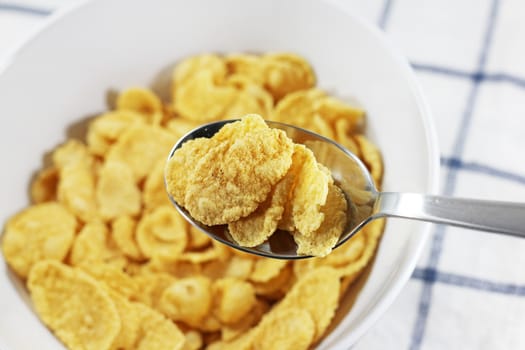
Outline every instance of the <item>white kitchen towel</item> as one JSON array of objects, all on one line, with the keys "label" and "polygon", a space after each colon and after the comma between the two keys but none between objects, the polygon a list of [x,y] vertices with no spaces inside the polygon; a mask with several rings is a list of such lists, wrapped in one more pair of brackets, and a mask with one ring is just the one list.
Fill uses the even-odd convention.
[{"label": "white kitchen towel", "polygon": [[[407,57],[415,71],[432,110],[441,150],[441,192],[446,195],[525,202],[525,60],[525,0],[331,0],[340,6],[361,16],[384,30],[389,40]],[[359,349],[525,349],[525,240],[463,229],[435,225],[425,250],[412,277],[398,298],[381,319],[353,348]],[[0,67],[10,51],[41,25],[49,15],[74,1],[68,0],[16,0],[9,2],[0,2]]]}]

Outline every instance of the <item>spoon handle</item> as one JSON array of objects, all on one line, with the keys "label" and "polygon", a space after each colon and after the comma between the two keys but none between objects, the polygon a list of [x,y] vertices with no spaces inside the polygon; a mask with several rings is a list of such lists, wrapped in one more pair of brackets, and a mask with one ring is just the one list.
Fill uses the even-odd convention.
[{"label": "spoon handle", "polygon": [[411,193],[404,193],[384,192],[379,194],[376,204],[374,217],[396,217],[413,219],[486,231],[511,235],[525,238],[525,203],[516,203],[496,201],[457,198]]}]

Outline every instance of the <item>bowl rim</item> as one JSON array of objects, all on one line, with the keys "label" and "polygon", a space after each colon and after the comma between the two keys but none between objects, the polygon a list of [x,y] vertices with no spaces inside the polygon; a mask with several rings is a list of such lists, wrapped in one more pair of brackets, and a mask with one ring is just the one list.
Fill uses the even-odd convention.
[{"label": "bowl rim", "polygon": [[[424,130],[427,149],[426,156],[427,161],[426,166],[428,184],[426,193],[435,194],[439,191],[440,153],[438,140],[431,110],[415,73],[408,60],[381,29],[374,24],[366,20],[334,0],[311,0],[326,4],[342,12],[352,20],[371,34],[377,42],[381,44],[395,62],[409,88],[418,110],[418,114]],[[400,267],[396,273],[397,279],[391,283],[390,288],[386,291],[381,291],[382,297],[377,300],[367,314],[362,318],[360,323],[344,336],[346,346],[355,344],[380,318],[396,299],[410,278],[415,268],[430,234],[430,230],[435,225],[430,223],[421,223],[421,230],[415,240],[415,244],[410,245],[405,264]],[[24,51],[48,29],[70,14],[94,3],[102,3],[104,0],[75,0],[55,11],[32,29],[27,36],[16,44],[7,49],[4,57],[0,62],[0,80],[4,74],[16,61],[16,57]],[[328,342],[333,343],[337,339],[330,339],[333,332],[319,344],[322,348]],[[4,344],[0,334],[0,346]],[[339,324],[334,331],[340,326]]]},{"label": "bowl rim", "polygon": [[54,11],[31,29],[26,37],[7,49],[2,60],[0,60],[0,78],[8,68],[13,65],[18,55],[24,50],[28,48],[30,44],[40,36],[46,29],[50,27],[72,12],[76,11],[82,7],[96,1],[97,0],[72,0],[72,2]]},{"label": "bowl rim", "polygon": [[[333,0],[319,0],[335,7],[356,22],[366,30],[382,45],[396,63],[413,95],[424,130],[427,149],[426,155],[427,161],[426,165],[428,182],[427,189],[427,194],[436,194],[439,190],[440,156],[439,144],[431,110],[415,73],[408,60],[380,28],[349,10]],[[406,255],[410,258],[405,260],[405,264],[397,273],[398,279],[391,284],[390,289],[382,294],[382,298],[376,302],[373,307],[356,327],[345,338],[351,345],[355,344],[381,317],[396,299],[410,278],[415,268],[430,234],[431,229],[435,225],[431,223],[421,223],[421,231],[416,239],[416,244],[412,245]]]}]

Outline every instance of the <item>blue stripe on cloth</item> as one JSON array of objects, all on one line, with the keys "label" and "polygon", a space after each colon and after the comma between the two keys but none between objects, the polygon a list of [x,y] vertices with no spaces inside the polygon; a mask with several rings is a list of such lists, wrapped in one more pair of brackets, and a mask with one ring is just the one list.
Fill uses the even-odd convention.
[{"label": "blue stripe on cloth", "polygon": [[53,11],[49,9],[38,8],[34,7],[30,7],[22,5],[16,4],[4,3],[0,3],[0,11],[7,11],[20,13],[29,15],[40,16],[46,16],[50,15]]},{"label": "blue stripe on cloth", "polygon": [[525,296],[525,285],[520,285],[503,283],[499,283],[487,280],[455,274],[438,271],[436,269],[426,268],[416,268],[412,276],[413,279],[417,279],[429,283],[437,282],[456,286],[489,292],[504,294],[508,295]]},{"label": "blue stripe on cloth", "polygon": [[521,88],[525,88],[525,78],[523,78],[516,76],[504,73],[494,73],[492,74],[488,74],[484,77],[487,81],[502,82],[508,82],[513,84]]},{"label": "blue stripe on cloth", "polygon": [[392,1],[394,0],[384,0],[384,4],[378,22],[378,26],[383,30],[385,30],[392,6]]},{"label": "blue stripe on cloth", "polygon": [[[410,346],[411,350],[419,350],[425,334],[429,311],[432,299],[432,288],[435,280],[423,281],[423,287],[421,293],[418,309],[418,314],[413,328]],[[453,153],[454,157],[459,159],[464,149],[465,141],[470,130],[470,126],[474,107],[478,93],[481,79],[474,79],[472,82],[472,88],[469,94],[459,129],[453,149]],[[477,64],[476,72],[483,72],[491,42],[499,5],[499,0],[493,0]],[[431,251],[428,263],[429,269],[435,269],[438,265],[441,255],[445,231],[445,226],[437,226],[431,242]],[[445,195],[452,195],[455,189],[458,168],[449,168],[446,176],[444,192]]]},{"label": "blue stripe on cloth", "polygon": [[525,78],[505,73],[493,73],[473,72],[469,72],[457,69],[446,67],[412,62],[411,65],[415,70],[422,72],[426,72],[454,77],[476,81],[503,82],[512,84],[525,89]]},{"label": "blue stripe on cloth", "polygon": [[455,77],[468,79],[472,79],[472,73],[452,68],[440,66],[425,64],[421,63],[411,62],[412,68],[418,71],[428,72],[432,73],[445,75]]},{"label": "blue stripe on cloth", "polygon": [[[413,326],[410,346],[410,350],[417,350],[420,348],[425,333],[429,310],[432,298],[432,287],[435,280],[430,279],[433,276],[428,276],[428,279],[424,281],[419,301],[417,314],[415,322]],[[436,227],[431,244],[431,250],[428,265],[433,267],[433,270],[437,266],[442,248],[442,245],[444,236],[445,226],[440,225]]]},{"label": "blue stripe on cloth", "polygon": [[486,165],[475,162],[466,162],[454,157],[450,158],[441,157],[441,165],[443,166],[479,173],[509,181],[515,182],[522,185],[525,185],[525,175],[521,175],[496,168]]}]

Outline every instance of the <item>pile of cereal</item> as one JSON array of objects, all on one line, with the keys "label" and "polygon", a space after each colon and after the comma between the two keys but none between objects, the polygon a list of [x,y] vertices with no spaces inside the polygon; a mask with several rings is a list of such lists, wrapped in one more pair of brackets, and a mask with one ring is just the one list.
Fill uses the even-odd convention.
[{"label": "pile of cereal", "polygon": [[383,170],[379,151],[363,134],[365,119],[364,112],[316,89],[313,70],[303,58],[290,54],[242,55],[205,55],[189,58],[177,65],[173,74],[173,100],[165,104],[150,90],[133,87],[119,93],[114,109],[95,118],[89,124],[85,142],[71,139],[53,150],[51,164],[39,172],[31,185],[32,204],[5,223],[2,244],[3,255],[14,272],[26,283],[35,309],[41,319],[68,348],[75,349],[305,349],[317,343],[325,336],[345,292],[367,265],[373,255],[383,228],[383,221],[374,221],[349,241],[325,257],[296,261],[273,260],[245,254],[217,243],[188,225],[172,206],[165,193],[163,172],[167,155],[179,137],[200,124],[211,120],[236,118],[252,113],[306,128],[336,140],[354,152],[366,163],[379,186]]},{"label": "pile of cereal", "polygon": [[187,209],[193,218],[206,225],[226,225],[231,238],[241,246],[254,247],[262,244],[280,228],[290,233],[296,242],[298,255],[325,256],[332,251],[347,223],[347,201],[341,189],[335,184],[329,169],[318,163],[313,152],[303,145],[294,143],[283,130],[271,129],[259,115],[250,114],[235,122],[226,125],[210,138],[197,138],[183,144],[168,161],[165,172],[167,191],[177,203]]}]

